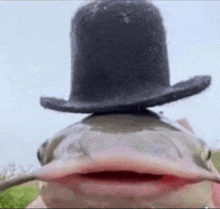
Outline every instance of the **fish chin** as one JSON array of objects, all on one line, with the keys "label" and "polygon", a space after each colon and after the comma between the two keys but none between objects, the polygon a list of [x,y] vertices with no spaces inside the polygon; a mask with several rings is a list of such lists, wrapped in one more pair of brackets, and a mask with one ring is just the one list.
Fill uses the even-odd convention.
[{"label": "fish chin", "polygon": [[[172,197],[172,193],[181,190],[190,185],[194,185],[188,179],[180,178],[175,176],[163,175],[141,174],[129,171],[105,171],[103,172],[96,172],[70,175],[54,179],[46,183],[46,186],[42,190],[42,197],[45,203],[49,208],[60,207],[70,208],[77,207],[86,208],[90,207],[101,208],[101,207],[108,208],[129,208],[142,207],[146,208],[157,207],[157,208],[167,206],[166,195],[168,198]],[[170,208],[173,205],[169,205]]]},{"label": "fish chin", "polygon": [[[43,182],[44,185],[42,189],[42,198],[47,207],[52,208],[174,208],[172,207],[179,208],[193,208],[197,207],[203,208],[206,206],[210,207],[212,206],[210,193],[211,189],[211,183],[207,181],[194,184],[187,184],[175,190],[168,192],[165,188],[164,192],[159,193],[157,190],[152,197],[153,188],[149,185],[139,184],[110,184],[102,183],[104,184],[99,184],[92,182],[81,182],[81,184],[66,185],[58,183],[53,183]],[[143,190],[147,190],[142,197],[137,194],[143,194]]]}]

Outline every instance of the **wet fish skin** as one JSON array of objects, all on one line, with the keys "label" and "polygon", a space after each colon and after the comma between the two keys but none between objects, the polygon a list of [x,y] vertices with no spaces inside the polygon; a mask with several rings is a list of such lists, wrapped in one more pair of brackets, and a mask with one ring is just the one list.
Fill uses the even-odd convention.
[{"label": "wet fish skin", "polygon": [[[39,149],[42,168],[34,174],[36,179],[45,181],[42,185],[42,200],[46,207],[53,208],[64,207],[62,208],[75,207],[105,207],[116,208],[120,207],[124,208],[145,207],[157,208],[188,207],[216,207],[216,200],[219,195],[218,191],[214,191],[213,184],[218,185],[219,175],[210,160],[206,160],[210,150],[203,141],[183,128],[163,117],[155,117],[150,115],[120,114],[95,115],[90,116],[81,121],[66,128],[53,136]],[[143,194],[142,185],[139,186],[140,191],[136,191],[135,195],[120,195],[117,193],[104,195],[98,193],[96,188],[90,192],[84,189],[89,187],[86,182],[82,182],[75,184],[61,184],[53,182],[55,175],[65,175],[65,172],[81,172],[86,170],[91,165],[91,170],[98,163],[103,167],[103,163],[110,166],[118,164],[123,165],[125,164],[118,162],[123,158],[127,163],[125,165],[133,165],[133,169],[137,169],[142,173],[144,168],[149,172],[149,168],[145,165],[150,165],[153,171],[169,173],[170,172],[181,176],[188,175],[189,178],[200,178],[197,183],[193,183],[187,184],[172,191],[168,191],[153,198],[138,194]],[[0,190],[16,185],[16,178],[12,185],[11,181],[0,184]],[[178,166],[183,162],[187,162],[191,167],[185,167]],[[109,159],[121,159],[111,164]],[[73,170],[69,171],[65,165],[73,166]],[[116,184],[116,188],[123,188],[122,184]],[[141,162],[144,166],[137,165],[137,162]],[[21,183],[21,179],[17,179],[17,184]],[[22,179],[30,180],[27,176]],[[107,194],[109,190],[103,190]],[[108,187],[101,187],[101,190]],[[108,159],[104,157],[108,155]]]},{"label": "wet fish skin", "polygon": [[[166,194],[156,199],[151,201],[136,197],[123,198],[117,197],[116,193],[115,199],[111,197],[95,196],[90,196],[82,195],[82,191],[78,189],[79,195],[73,193],[71,187],[52,183],[44,183],[42,190],[42,197],[45,203],[51,207],[108,207],[112,208],[117,207],[122,207],[126,208],[131,207],[144,207],[159,208],[170,207],[168,208],[177,207],[214,207],[214,203],[212,201],[212,192],[213,182],[209,181],[205,181],[195,184],[187,185],[177,191],[174,191],[169,194]],[[122,115],[107,115],[109,116],[90,117],[83,120],[79,125],[77,129],[79,133],[85,136],[87,131],[83,125],[90,126],[89,131],[100,134],[100,132],[107,134],[106,137],[110,133],[114,135],[115,132],[119,133],[127,133],[131,134],[134,132],[141,132],[145,128],[152,131],[159,131],[159,127],[163,129],[163,131],[169,130],[172,136],[176,137],[182,134],[185,135],[179,141],[183,140],[182,143],[171,143],[175,146],[179,146],[179,152],[183,155],[193,156],[193,152],[196,152],[197,156],[208,154],[209,149],[204,142],[193,134],[191,134],[174,123],[171,124],[167,122],[168,120],[161,117],[160,120],[154,117],[147,118],[146,116]],[[91,152],[96,150],[94,148],[89,150],[88,142],[94,144],[91,138],[95,136],[91,133],[90,139],[83,143],[83,140],[75,146],[71,146],[74,150],[83,153],[82,156],[91,156]],[[192,158],[193,161],[203,168],[210,171],[210,166],[214,172],[217,172],[211,162],[204,159],[203,165],[199,162],[195,162],[196,160],[203,161],[203,158]],[[64,140],[61,144],[53,154],[55,158],[59,158],[61,151],[67,149],[66,143],[70,145],[73,138],[68,142]],[[74,128],[74,125],[69,127],[69,132],[65,129],[54,136],[54,139],[58,140],[60,136],[66,135],[63,133],[71,134],[70,128]],[[185,145],[190,145],[187,150],[188,154],[184,152],[184,140],[186,140]],[[172,137],[166,139],[169,145],[169,140],[173,141]],[[60,198],[64,193],[66,198],[60,200]],[[146,128],[143,124],[144,120],[148,124]],[[127,143],[132,143],[132,139],[130,137]],[[100,149],[106,147],[102,146],[98,146]],[[172,152],[174,153],[178,156],[178,152]],[[157,152],[150,153],[153,154],[157,154]],[[159,143],[163,145],[165,143]],[[168,149],[167,152],[171,152]],[[97,140],[98,145],[99,140]]]}]

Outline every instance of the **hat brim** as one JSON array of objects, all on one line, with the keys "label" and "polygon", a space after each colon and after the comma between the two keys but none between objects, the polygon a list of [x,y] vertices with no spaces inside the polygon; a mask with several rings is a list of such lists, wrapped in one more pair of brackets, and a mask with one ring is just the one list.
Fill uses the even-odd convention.
[{"label": "hat brim", "polygon": [[180,82],[172,86],[168,87],[162,87],[154,89],[153,93],[149,97],[149,87],[146,87],[146,89],[137,89],[137,91],[129,94],[130,95],[123,95],[123,97],[118,96],[117,98],[107,100],[94,103],[90,102],[79,102],[67,100],[59,99],[52,97],[40,97],[40,104],[45,108],[49,109],[63,112],[82,113],[90,113],[99,112],[114,111],[126,109],[129,109],[129,107],[137,105],[141,105],[146,107],[151,107],[168,103],[187,97],[197,94],[206,89],[210,85],[211,81],[211,76],[196,76],[188,80]]}]

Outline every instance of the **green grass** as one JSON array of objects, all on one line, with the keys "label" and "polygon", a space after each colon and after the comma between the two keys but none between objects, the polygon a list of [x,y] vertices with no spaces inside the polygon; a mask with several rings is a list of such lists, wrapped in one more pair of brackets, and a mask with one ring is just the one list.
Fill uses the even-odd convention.
[{"label": "green grass", "polygon": [[39,194],[39,189],[38,184],[34,183],[36,184],[30,185],[23,185],[10,188],[6,190],[1,194],[0,195],[0,208],[26,208],[32,201],[36,199]]},{"label": "green grass", "polygon": [[219,172],[220,172],[220,152],[215,152],[212,154],[212,158],[211,159],[214,165]]}]

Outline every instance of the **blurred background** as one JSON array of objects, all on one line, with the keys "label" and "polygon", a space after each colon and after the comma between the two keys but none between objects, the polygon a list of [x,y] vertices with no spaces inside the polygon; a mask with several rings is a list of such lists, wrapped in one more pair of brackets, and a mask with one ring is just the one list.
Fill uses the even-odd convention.
[{"label": "blurred background", "polygon": [[[0,168],[11,162],[24,165],[30,164],[39,167],[36,155],[37,148],[48,138],[67,126],[76,122],[88,115],[84,114],[62,113],[44,109],[40,106],[39,101],[40,96],[48,96],[68,99],[70,90],[70,42],[69,35],[71,18],[76,10],[82,4],[82,1],[0,1],[0,96]],[[163,111],[165,116],[173,120],[185,117],[193,128],[195,133],[206,141],[211,148],[220,149],[220,142],[219,138],[220,132],[220,114],[219,110],[220,98],[220,75],[219,71],[220,65],[220,1],[153,1],[159,7],[163,16],[167,34],[171,82],[172,85],[182,80],[186,80],[196,75],[212,75],[212,84],[210,88],[198,95],[161,106],[150,108],[156,112]]]}]

